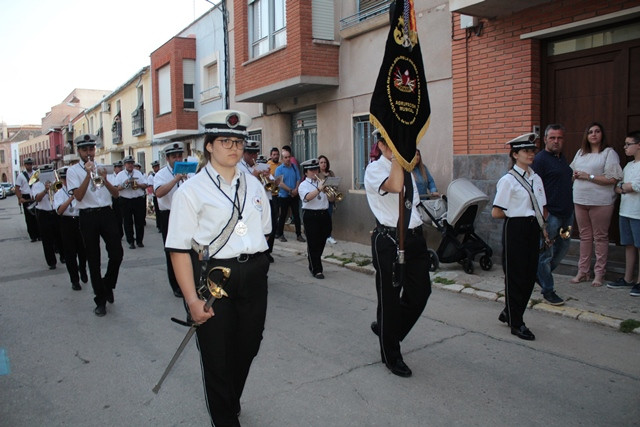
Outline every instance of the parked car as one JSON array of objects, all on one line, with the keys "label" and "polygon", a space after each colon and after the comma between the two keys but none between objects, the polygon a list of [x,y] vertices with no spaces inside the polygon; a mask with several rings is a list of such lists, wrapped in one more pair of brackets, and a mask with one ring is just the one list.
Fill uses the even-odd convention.
[{"label": "parked car", "polygon": [[14,195],[15,195],[15,189],[14,185],[8,182],[2,182],[0,185],[4,190],[5,196],[4,194],[3,198],[7,196]]},{"label": "parked car", "polygon": [[7,196],[6,190],[4,186],[0,186],[0,199],[5,199]]}]

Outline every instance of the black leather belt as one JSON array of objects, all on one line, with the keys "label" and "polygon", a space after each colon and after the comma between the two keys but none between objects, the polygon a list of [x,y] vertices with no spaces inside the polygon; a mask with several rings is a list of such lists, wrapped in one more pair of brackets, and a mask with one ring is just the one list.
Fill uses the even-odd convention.
[{"label": "black leather belt", "polygon": [[220,260],[229,261],[234,260],[240,263],[243,263],[255,258],[256,258],[264,254],[263,252],[257,252],[259,253],[249,254],[241,254],[238,256],[233,258],[221,259],[213,258],[209,261],[217,260],[215,259]]},{"label": "black leather belt", "polygon": [[109,206],[103,206],[105,207],[91,208],[86,208],[80,209],[80,213],[92,213],[99,212],[104,210],[111,209]]},{"label": "black leather belt", "polygon": [[[380,233],[385,234],[389,234],[395,236],[397,231],[398,230],[394,227],[388,227],[380,225],[379,224],[376,228],[376,230]],[[422,226],[417,226],[417,227],[410,229],[409,228],[406,235],[410,236],[422,235]]]}]

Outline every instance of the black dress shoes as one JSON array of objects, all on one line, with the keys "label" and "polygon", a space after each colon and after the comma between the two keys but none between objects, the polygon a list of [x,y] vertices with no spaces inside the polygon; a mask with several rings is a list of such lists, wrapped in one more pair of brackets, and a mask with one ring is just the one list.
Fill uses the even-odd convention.
[{"label": "black dress shoes", "polygon": [[274,259],[272,255],[271,254],[267,252],[266,255],[270,263],[274,263]]},{"label": "black dress shoes", "polygon": [[324,279],[325,277],[323,273],[321,272],[319,272],[315,274],[314,277],[318,279]]},{"label": "black dress shoes", "polygon": [[143,248],[144,246],[145,245],[141,242],[138,242],[137,245],[138,247]]},{"label": "black dress shoes", "polygon": [[411,369],[406,365],[402,359],[396,359],[396,361],[392,363],[387,363],[386,365],[389,370],[394,374],[401,377],[411,377],[412,373]]},{"label": "black dress shoes", "polygon": [[503,323],[509,324],[509,319],[505,309],[500,314],[498,318],[499,321]]},{"label": "black dress shoes", "polygon": [[525,340],[529,340],[531,341],[535,340],[535,336],[524,324],[519,327],[511,327],[511,334],[515,335],[521,339]]},{"label": "black dress shoes", "polygon": [[131,249],[135,249],[136,247],[135,243],[131,242],[129,245],[130,250]]},{"label": "black dress shoes", "polygon": [[175,297],[179,298],[183,298],[183,295],[180,289],[176,289],[178,290],[173,290],[173,293]]},{"label": "black dress shoes", "polygon": [[98,305],[94,310],[94,314],[99,317],[102,317],[106,315],[106,309],[105,305]]},{"label": "black dress shoes", "polygon": [[373,333],[377,336],[379,336],[380,335],[379,328],[377,321],[373,321],[370,326]]},{"label": "black dress shoes", "polygon": [[76,291],[80,291],[82,289],[79,283],[72,283],[72,290]]},{"label": "black dress shoes", "polygon": [[86,271],[81,271],[80,274],[80,278],[83,283],[87,283],[88,282],[88,278],[87,273]]},{"label": "black dress shoes", "polygon": [[52,270],[56,269],[56,265],[49,265],[48,269],[49,268],[51,270]]}]

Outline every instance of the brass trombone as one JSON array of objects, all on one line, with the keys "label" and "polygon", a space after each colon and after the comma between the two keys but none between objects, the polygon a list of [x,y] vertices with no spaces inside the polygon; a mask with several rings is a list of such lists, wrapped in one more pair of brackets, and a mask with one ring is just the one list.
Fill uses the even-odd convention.
[{"label": "brass trombone", "polygon": [[28,182],[28,185],[31,186],[38,181],[39,181],[40,171],[39,169],[35,171],[31,177]]}]

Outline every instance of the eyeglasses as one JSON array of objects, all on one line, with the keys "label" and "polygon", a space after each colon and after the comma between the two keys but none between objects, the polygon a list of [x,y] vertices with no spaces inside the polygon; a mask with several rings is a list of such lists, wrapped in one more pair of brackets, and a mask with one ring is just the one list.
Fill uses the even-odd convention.
[{"label": "eyeglasses", "polygon": [[628,148],[630,146],[639,144],[637,143],[639,142],[635,142],[633,143],[626,143],[624,144],[624,148]]},{"label": "eyeglasses", "polygon": [[222,138],[218,140],[221,142],[223,148],[228,149],[230,149],[235,146],[236,149],[244,148],[245,140],[243,139]]}]

